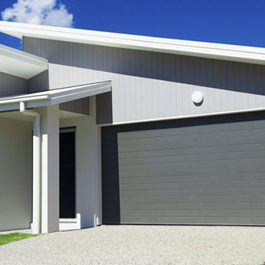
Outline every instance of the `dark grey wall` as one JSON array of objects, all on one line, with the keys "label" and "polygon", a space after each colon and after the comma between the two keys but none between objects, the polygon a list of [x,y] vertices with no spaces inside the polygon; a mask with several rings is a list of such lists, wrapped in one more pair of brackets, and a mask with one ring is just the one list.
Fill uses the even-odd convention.
[{"label": "dark grey wall", "polygon": [[113,121],[113,114],[112,97],[112,93],[110,92],[102,94],[96,96],[96,120],[97,124],[103,124],[110,123],[110,125]]},{"label": "dark grey wall", "polygon": [[43,91],[49,90],[49,75],[48,70],[45,71],[29,79],[27,83],[28,87],[28,93],[42,92]]},{"label": "dark grey wall", "polygon": [[88,98],[84,98],[77,100],[72,101],[60,104],[59,106],[60,110],[69,111],[69,112],[73,112],[85,115],[89,115],[90,113],[90,101],[89,96]]},{"label": "dark grey wall", "polygon": [[[47,58],[50,62],[49,67],[50,74],[49,79],[51,89],[107,80],[112,80],[112,119],[102,121],[116,123],[158,119],[212,113],[259,108],[264,107],[265,103],[264,91],[265,83],[265,66],[193,57],[125,49],[63,42],[30,38],[24,38],[24,50],[31,53]],[[192,93],[198,90],[204,93],[205,101],[200,107],[194,105],[191,99]]]},{"label": "dark grey wall", "polygon": [[25,79],[0,72],[0,97],[4,97],[9,96],[23,94],[27,93],[27,82]]},{"label": "dark grey wall", "polygon": [[235,224],[250,225],[265,225],[265,137],[265,112],[249,114],[233,115],[197,119],[179,120],[163,122],[107,127],[102,128],[103,202],[103,223],[108,224],[114,223],[131,224],[214,224],[231,225]]}]

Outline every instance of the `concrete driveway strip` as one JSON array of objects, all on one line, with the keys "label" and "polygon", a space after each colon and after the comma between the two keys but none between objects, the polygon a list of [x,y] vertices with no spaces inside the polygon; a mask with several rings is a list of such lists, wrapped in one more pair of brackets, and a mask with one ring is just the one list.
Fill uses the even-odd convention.
[{"label": "concrete driveway strip", "polygon": [[8,244],[0,247],[0,264],[3,265],[44,265],[48,264],[65,265],[85,264],[94,265],[131,265],[146,264],[179,265],[263,265],[265,261],[265,228],[259,227],[229,227],[155,226],[103,226],[100,227],[76,231],[55,233]]}]

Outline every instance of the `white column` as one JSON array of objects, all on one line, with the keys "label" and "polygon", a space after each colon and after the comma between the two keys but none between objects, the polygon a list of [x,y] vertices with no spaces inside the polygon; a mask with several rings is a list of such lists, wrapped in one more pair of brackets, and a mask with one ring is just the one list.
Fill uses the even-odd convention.
[{"label": "white column", "polygon": [[54,105],[56,106],[51,106],[40,108],[39,111],[41,115],[41,125],[42,147],[41,167],[42,175],[42,188],[42,201],[41,203],[42,207],[41,230],[42,233],[48,233],[52,232],[59,231],[59,105]]},{"label": "white column", "polygon": [[95,97],[90,97],[90,116],[86,118],[82,118],[78,120],[76,136],[77,166],[77,209],[80,214],[81,212],[81,228],[92,227],[101,224],[101,172],[100,170],[101,164],[100,133],[100,128],[96,124],[96,114]]}]

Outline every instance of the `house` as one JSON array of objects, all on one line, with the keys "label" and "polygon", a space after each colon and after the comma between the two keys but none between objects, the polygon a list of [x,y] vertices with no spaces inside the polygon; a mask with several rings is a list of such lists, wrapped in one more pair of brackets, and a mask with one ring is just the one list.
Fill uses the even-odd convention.
[{"label": "house", "polygon": [[22,51],[0,45],[0,230],[26,229],[32,227],[33,233],[47,233],[60,230],[78,229],[106,224],[176,224],[209,225],[265,225],[265,49],[259,48],[166,39],[73,29],[5,22],[0,21],[0,32],[22,39]]}]

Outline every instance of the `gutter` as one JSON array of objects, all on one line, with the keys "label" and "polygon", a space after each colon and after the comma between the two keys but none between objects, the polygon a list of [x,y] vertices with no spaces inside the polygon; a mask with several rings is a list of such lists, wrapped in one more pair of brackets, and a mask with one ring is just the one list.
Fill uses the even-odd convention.
[{"label": "gutter", "polygon": [[37,111],[31,110],[26,110],[26,106],[25,102],[20,102],[20,112],[25,115],[32,116],[34,117],[33,128],[33,221],[32,230],[33,234],[39,234],[41,229],[41,194],[41,169],[40,162],[41,154],[40,156],[41,148],[40,125],[40,115]]}]

